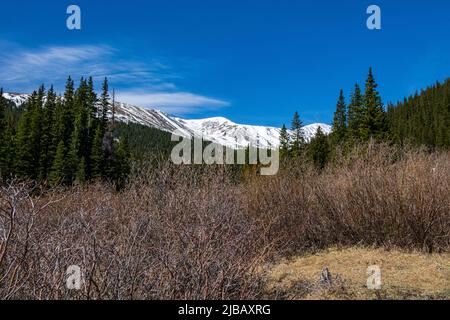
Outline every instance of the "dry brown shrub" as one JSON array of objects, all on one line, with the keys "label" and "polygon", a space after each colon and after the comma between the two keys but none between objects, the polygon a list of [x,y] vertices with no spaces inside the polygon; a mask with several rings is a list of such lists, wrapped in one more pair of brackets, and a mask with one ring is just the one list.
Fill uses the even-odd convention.
[{"label": "dry brown shrub", "polygon": [[324,248],[331,245],[350,245],[361,244],[424,250],[429,252],[449,250],[450,244],[450,153],[427,153],[423,151],[401,150],[384,145],[370,145],[355,150],[338,164],[319,174],[311,169],[302,170],[300,174],[293,174],[293,169],[289,168],[277,176],[256,178],[249,187],[248,200],[253,213],[261,218],[261,221],[271,221],[271,236],[281,235],[284,239],[281,243],[288,252],[294,253],[308,249]]},{"label": "dry brown shrub", "polygon": [[[238,187],[230,183],[225,176],[216,170],[203,170],[200,177],[195,170],[168,166],[150,176],[138,180],[121,193],[112,192],[110,188],[100,185],[74,188],[67,191],[53,192],[44,196],[31,196],[32,191],[23,184],[13,184],[2,189],[0,198],[2,211],[0,229],[5,232],[1,240],[0,281],[0,299],[7,299],[253,299],[261,296],[262,285],[259,270],[260,266],[270,251],[272,245],[264,241],[263,232],[258,224],[248,216]],[[66,269],[72,265],[79,265],[84,275],[84,284],[79,291],[66,289]]]},{"label": "dry brown shrub", "polygon": [[[430,251],[449,251],[450,244],[450,154],[430,154],[420,151],[400,151],[384,145],[369,145],[341,158],[341,162],[319,173],[307,164],[291,164],[274,177],[255,177],[239,184],[231,181],[224,167],[186,167],[167,164],[139,175],[121,193],[114,192],[112,187],[99,184],[41,193],[29,184],[14,182],[0,189],[0,299],[252,299],[262,297],[264,275],[262,266],[275,258],[333,246],[348,246],[360,244]],[[67,268],[72,265],[79,265],[84,275],[84,284],[80,291],[66,289]]]}]

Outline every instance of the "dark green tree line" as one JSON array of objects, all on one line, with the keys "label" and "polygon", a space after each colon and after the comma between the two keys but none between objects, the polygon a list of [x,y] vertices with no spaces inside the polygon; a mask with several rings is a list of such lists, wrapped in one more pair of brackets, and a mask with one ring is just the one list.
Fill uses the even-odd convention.
[{"label": "dark green tree line", "polygon": [[[292,134],[289,136],[285,127],[283,127],[280,133],[280,148],[281,154],[288,158],[294,155],[304,154],[315,164],[317,168],[322,169],[330,158],[330,154],[335,146],[346,146],[351,145],[357,142],[363,142],[372,139],[379,141],[389,138],[388,129],[387,116],[383,106],[382,100],[377,88],[378,86],[376,82],[371,67],[367,77],[364,94],[361,90],[360,86],[356,84],[350,97],[349,104],[346,104],[343,90],[340,90],[335,112],[333,117],[332,132],[329,138],[319,129],[314,138],[306,144],[301,129],[302,123],[296,111],[292,124]],[[306,149],[306,153],[302,152]]]},{"label": "dark green tree line", "polygon": [[364,94],[356,83],[354,90],[351,94],[349,106],[346,105],[343,90],[341,90],[333,120],[332,142],[334,146],[341,144],[352,143],[358,141],[365,141],[372,139],[379,141],[387,138],[387,125],[386,116],[381,97],[377,89],[378,86],[373,75],[372,68],[370,68],[366,82]]},{"label": "dark green tree line", "polygon": [[47,182],[52,186],[63,184],[70,185],[74,183],[82,184],[93,180],[102,180],[114,183],[119,188],[123,187],[130,171],[128,144],[125,137],[120,137],[108,123],[108,111],[110,107],[107,78],[103,84],[103,90],[100,100],[95,92],[92,78],[80,80],[79,88],[75,89],[73,80],[69,77],[63,97],[58,97],[52,86],[48,91],[42,86],[30,96],[24,105],[18,123],[16,133],[13,125],[8,122],[6,116],[7,102],[0,94],[0,174],[3,179],[14,177],[27,178],[42,182]]},{"label": "dark green tree line", "polygon": [[395,105],[393,104],[388,105],[387,118],[390,138],[396,143],[402,145],[408,143],[418,146],[423,145],[433,149],[437,149],[446,150],[450,149],[450,78],[443,83],[437,82],[436,84],[421,91],[407,98]]}]

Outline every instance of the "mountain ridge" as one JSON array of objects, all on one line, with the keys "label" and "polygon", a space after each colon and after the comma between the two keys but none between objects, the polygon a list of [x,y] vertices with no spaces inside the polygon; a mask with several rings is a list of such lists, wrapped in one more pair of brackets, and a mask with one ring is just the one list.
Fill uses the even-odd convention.
[{"label": "mountain ridge", "polygon": [[[181,136],[201,138],[230,148],[237,149],[245,148],[250,145],[256,147],[272,149],[279,147],[279,137],[281,129],[276,127],[242,124],[238,124],[226,118],[220,116],[201,119],[185,119],[172,116],[163,111],[156,109],[138,107],[124,102],[115,102],[115,119],[121,122],[127,123],[132,122],[155,128],[170,133],[176,133]],[[331,133],[331,126],[321,123],[315,123],[303,127],[304,134],[307,141],[314,137],[319,126],[325,134]],[[30,95],[28,94],[4,93],[3,96],[7,99],[13,102],[17,106],[26,102]],[[110,117],[113,115],[110,111]]]}]

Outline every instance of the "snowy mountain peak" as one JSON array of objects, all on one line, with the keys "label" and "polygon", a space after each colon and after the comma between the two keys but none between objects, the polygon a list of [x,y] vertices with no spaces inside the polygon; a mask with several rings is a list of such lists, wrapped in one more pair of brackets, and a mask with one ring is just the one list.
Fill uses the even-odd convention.
[{"label": "snowy mountain peak", "polygon": [[314,123],[316,124],[311,124],[303,127],[302,129],[306,139],[308,141],[316,135],[318,129],[320,128],[323,133],[327,135],[331,134],[332,128],[330,125],[321,123]]},{"label": "snowy mountain peak", "polygon": [[19,106],[26,102],[30,96],[29,94],[10,93],[3,93],[3,97],[8,100],[12,101],[16,106]]},{"label": "snowy mountain peak", "polygon": [[[206,140],[228,147],[238,149],[245,148],[250,145],[256,147],[272,149],[279,146],[280,128],[253,125],[237,124],[226,118],[222,117],[216,117],[201,119],[194,119],[190,120],[173,117],[162,111],[154,109],[141,108],[130,104],[119,102],[115,102],[115,114],[116,120],[127,123],[131,122],[159,129],[173,134],[175,131],[185,137],[201,137]],[[331,133],[331,126],[325,124],[317,123],[303,127],[304,134],[307,141],[314,137],[319,126],[325,134]],[[18,106],[24,103],[30,96],[26,94],[3,93],[3,97],[13,102]]]},{"label": "snowy mountain peak", "polygon": [[211,118],[195,119],[190,119],[189,121],[193,123],[195,122],[199,122],[206,123],[206,122],[211,123],[220,123],[235,124],[230,120],[224,117],[209,117]]}]

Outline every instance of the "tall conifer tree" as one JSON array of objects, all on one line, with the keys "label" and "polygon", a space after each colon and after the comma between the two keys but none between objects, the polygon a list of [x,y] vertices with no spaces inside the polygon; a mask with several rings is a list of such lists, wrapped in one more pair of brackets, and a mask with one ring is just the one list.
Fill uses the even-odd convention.
[{"label": "tall conifer tree", "polygon": [[56,151],[55,157],[50,171],[49,176],[50,185],[54,187],[61,183],[65,183],[66,181],[65,176],[66,178],[66,165],[65,148],[65,144],[63,140],[61,139],[57,146]]},{"label": "tall conifer tree", "polygon": [[305,141],[303,129],[303,125],[299,115],[297,111],[296,111],[293,118],[292,123],[291,148],[292,154],[295,156],[301,155],[300,154],[304,148],[305,144]]},{"label": "tall conifer tree", "polygon": [[368,77],[366,83],[364,97],[364,118],[361,133],[363,139],[367,139],[372,138],[379,139],[383,138],[386,130],[385,121],[385,116],[382,103],[381,98],[377,90],[377,86],[372,71],[370,67]]},{"label": "tall conifer tree", "polygon": [[56,150],[56,146],[54,143],[54,139],[53,135],[54,131],[53,128],[55,121],[56,97],[53,87],[51,87],[47,93],[47,97],[43,107],[42,126],[42,131],[40,145],[41,150],[40,161],[40,172],[39,174],[40,180],[46,179],[52,164],[53,159],[55,155]]},{"label": "tall conifer tree", "polygon": [[102,131],[103,135],[106,132],[107,128],[108,119],[109,99],[109,95],[108,90],[109,90],[107,77],[106,79],[105,77],[102,88],[102,92],[100,100],[101,108],[101,119],[100,119]]},{"label": "tall conifer tree", "polygon": [[342,89],[341,89],[336,109],[333,120],[333,130],[332,135],[334,145],[342,143],[345,139],[347,134],[347,109],[344,94]]},{"label": "tall conifer tree", "polygon": [[327,136],[322,131],[321,127],[318,127],[317,131],[314,138],[311,141],[308,147],[310,157],[314,164],[317,169],[321,169],[325,168],[327,162],[329,157],[330,149]]},{"label": "tall conifer tree", "polygon": [[103,139],[102,130],[100,124],[96,129],[93,141],[91,153],[91,173],[93,180],[97,180],[102,178],[104,171],[103,173],[104,158],[102,146]]},{"label": "tall conifer tree", "polygon": [[287,157],[289,152],[290,143],[289,134],[288,134],[286,126],[285,127],[284,123],[280,131],[280,156],[283,158]]},{"label": "tall conifer tree", "polygon": [[74,95],[75,91],[74,86],[74,82],[69,75],[66,85],[63,102],[64,122],[64,133],[63,140],[67,149],[69,147],[70,141],[72,134],[76,110],[75,111]]},{"label": "tall conifer tree", "polygon": [[363,106],[363,97],[359,85],[355,83],[355,87],[353,92],[351,95],[351,99],[348,108],[348,132],[351,139],[356,140],[360,138],[360,129],[362,125],[364,119]]},{"label": "tall conifer tree", "polygon": [[5,176],[6,176],[8,168],[7,167],[7,153],[6,155],[7,147],[7,127],[6,114],[7,102],[3,95],[3,90],[4,89],[0,88],[0,179]]},{"label": "tall conifer tree", "polygon": [[19,177],[25,177],[34,178],[36,171],[36,167],[34,161],[34,152],[35,146],[32,137],[33,135],[32,130],[33,116],[36,114],[34,109],[37,105],[38,95],[35,90],[24,105],[24,110],[19,122],[17,135],[16,136],[16,149],[15,170]]}]

